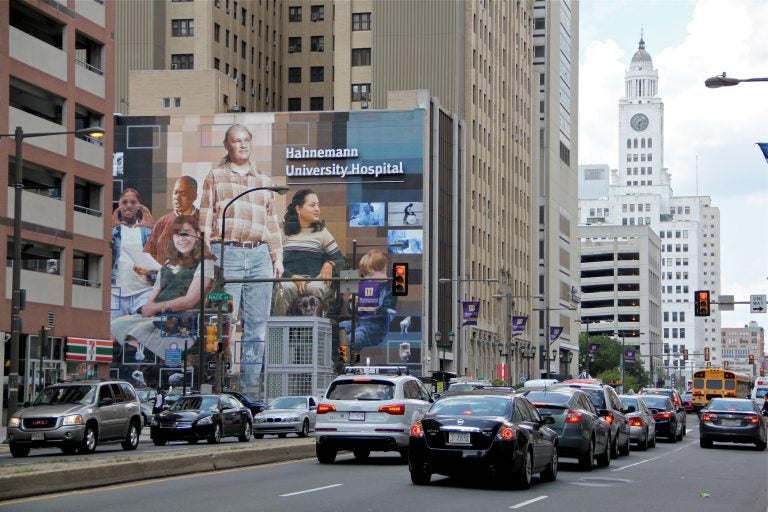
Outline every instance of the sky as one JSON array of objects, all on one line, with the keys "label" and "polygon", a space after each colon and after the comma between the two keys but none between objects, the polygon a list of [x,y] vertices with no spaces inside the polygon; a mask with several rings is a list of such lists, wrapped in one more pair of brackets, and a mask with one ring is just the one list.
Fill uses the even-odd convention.
[{"label": "sky", "polygon": [[[675,196],[707,195],[720,210],[721,230],[721,295],[735,295],[735,301],[749,301],[751,294],[768,294],[768,164],[755,142],[768,142],[768,82],[742,83],[733,87],[710,89],[704,86],[704,79],[723,73],[735,78],[768,77],[768,0],[580,0],[579,137],[578,164],[608,164],[613,170],[618,164],[618,102],[624,91],[624,75],[637,48],[641,33],[659,76],[659,94],[664,104],[664,165],[671,173],[671,186]],[[749,304],[736,304],[733,312],[722,312],[721,327],[742,327],[752,321],[768,328],[768,314],[750,313]]]}]

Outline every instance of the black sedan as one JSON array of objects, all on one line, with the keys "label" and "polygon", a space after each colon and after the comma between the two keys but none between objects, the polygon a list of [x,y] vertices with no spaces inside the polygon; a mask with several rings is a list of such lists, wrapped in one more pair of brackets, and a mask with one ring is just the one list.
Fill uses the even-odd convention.
[{"label": "black sedan", "polygon": [[712,448],[713,441],[739,443],[754,443],[757,449],[762,451],[766,449],[766,418],[762,416],[760,408],[750,399],[722,398],[713,398],[701,412],[699,425],[700,443],[701,448]]},{"label": "black sedan", "polygon": [[655,435],[664,437],[669,441],[673,443],[682,439],[683,435],[682,431],[683,425],[679,422],[677,409],[671,399],[664,395],[637,395],[647,406],[651,412],[655,421]]},{"label": "black sedan", "polygon": [[261,412],[266,408],[267,404],[248,394],[240,391],[235,390],[225,389],[224,393],[232,396],[248,408],[250,409],[253,416]]},{"label": "black sedan", "polygon": [[409,468],[412,482],[416,485],[428,485],[432,474],[454,476],[488,474],[500,487],[526,489],[530,487],[533,475],[538,473],[544,481],[556,480],[558,467],[558,436],[549,426],[556,421],[550,416],[542,417],[537,410],[524,396],[480,390],[458,395],[447,396],[434,403],[424,417],[412,426],[409,441]]},{"label": "black sedan", "polygon": [[212,395],[201,394],[182,396],[171,405],[169,409],[154,416],[151,423],[150,434],[154,444],[161,447],[171,440],[185,440],[192,444],[204,439],[212,444],[219,443],[223,437],[236,436],[242,442],[248,442],[252,435],[252,426],[253,422],[250,410],[228,394],[216,394]]},{"label": "black sedan", "polygon": [[564,388],[556,391],[540,390],[527,391],[523,393],[526,397],[538,410],[540,414],[554,416],[555,422],[552,428],[559,436],[558,452],[561,457],[571,457],[578,458],[581,469],[591,471],[594,467],[596,458],[598,467],[607,467],[610,463],[610,426],[605,419],[599,416],[588,395],[577,389]]}]

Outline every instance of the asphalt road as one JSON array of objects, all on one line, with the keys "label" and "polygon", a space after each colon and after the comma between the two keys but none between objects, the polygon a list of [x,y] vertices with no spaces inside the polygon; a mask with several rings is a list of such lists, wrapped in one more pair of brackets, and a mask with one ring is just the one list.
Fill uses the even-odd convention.
[{"label": "asphalt road", "polygon": [[716,444],[714,449],[699,448],[696,417],[688,415],[688,436],[674,444],[662,441],[646,452],[633,451],[629,456],[612,460],[610,467],[588,473],[576,470],[576,463],[563,458],[557,481],[550,483],[536,482],[528,491],[505,491],[492,488],[483,481],[464,481],[435,476],[427,488],[411,485],[407,468],[396,455],[375,452],[366,463],[359,463],[350,456],[340,456],[335,465],[320,465],[313,459],[183,476],[0,503],[0,510],[78,512],[85,510],[108,510],[112,512],[135,512],[138,508],[168,512],[288,511],[295,512],[425,510],[454,511],[493,511],[500,510],[547,511],[558,510],[590,512],[640,510],[765,512],[768,506],[768,455],[749,445]]}]

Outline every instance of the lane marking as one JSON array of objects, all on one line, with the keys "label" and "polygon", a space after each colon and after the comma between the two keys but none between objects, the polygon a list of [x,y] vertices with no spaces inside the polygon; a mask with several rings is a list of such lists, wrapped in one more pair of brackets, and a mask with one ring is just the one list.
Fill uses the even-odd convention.
[{"label": "lane marking", "polygon": [[612,469],[611,472],[616,472],[621,471],[625,469],[634,467],[644,463],[652,461],[657,460],[668,455],[673,454],[682,450],[695,444],[692,442],[674,449],[670,452],[665,452],[661,455],[640,461],[636,463],[630,464],[616,469]]},{"label": "lane marking", "polygon": [[531,499],[509,507],[511,509],[517,509],[539,501],[548,498],[548,496],[539,496],[539,497]]},{"label": "lane marking", "polygon": [[334,484],[330,485],[301,491],[279,495],[279,497],[288,497],[308,493],[324,490],[341,486],[344,484]]}]

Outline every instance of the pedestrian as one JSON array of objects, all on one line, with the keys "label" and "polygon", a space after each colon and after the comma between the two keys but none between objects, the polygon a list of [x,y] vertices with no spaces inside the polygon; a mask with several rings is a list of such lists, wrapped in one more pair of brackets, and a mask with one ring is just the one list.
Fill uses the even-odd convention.
[{"label": "pedestrian", "polygon": [[158,414],[163,411],[163,408],[165,403],[165,399],[166,393],[159,384],[156,389],[157,393],[155,398],[155,402],[153,406],[153,414]]},{"label": "pedestrian", "polygon": [[[275,193],[265,188],[274,186],[272,179],[254,167],[250,160],[252,135],[245,126],[234,124],[226,130],[223,143],[227,153],[218,165],[208,173],[204,180],[200,204],[200,224],[215,256],[224,255],[215,263],[223,272],[223,279],[280,278],[284,271],[282,237],[274,203]],[[254,364],[241,367],[243,384],[248,388],[255,388],[260,384],[267,324],[271,310],[273,284],[269,282],[226,283],[225,290],[233,299],[232,323],[241,318],[242,332],[241,341],[254,343]],[[225,208],[227,212],[225,233],[219,232]]]},{"label": "pedestrian", "polygon": [[768,394],[766,394],[762,408],[762,413],[764,416],[768,416]]}]

